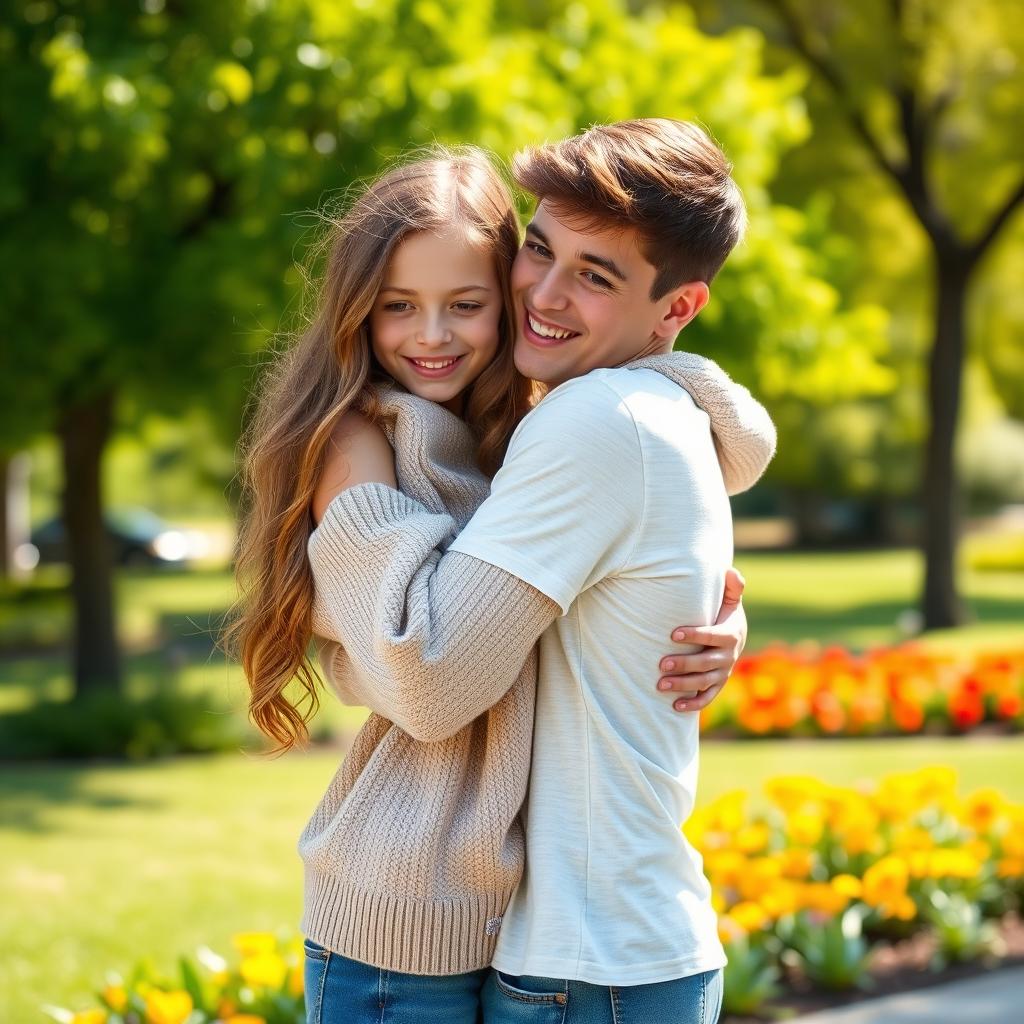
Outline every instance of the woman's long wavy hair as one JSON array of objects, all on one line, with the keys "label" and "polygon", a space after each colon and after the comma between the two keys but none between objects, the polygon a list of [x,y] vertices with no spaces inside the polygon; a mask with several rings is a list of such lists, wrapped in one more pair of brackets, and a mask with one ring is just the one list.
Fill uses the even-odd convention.
[{"label": "woman's long wavy hair", "polygon": [[[270,753],[281,753],[308,739],[307,723],[318,708],[317,678],[309,653],[314,590],[306,543],[314,524],[310,507],[334,428],[345,412],[353,408],[372,418],[376,415],[372,384],[390,379],[373,356],[367,321],[396,247],[412,233],[457,226],[492,256],[503,294],[498,353],[466,392],[463,416],[479,440],[479,465],[490,476],[500,464],[512,432],[530,406],[530,383],[515,370],[513,355],[515,324],[509,281],[512,262],[519,246],[518,218],[506,185],[482,150],[468,148],[434,150],[429,157],[395,167],[370,183],[340,218],[328,217],[326,269],[313,316],[298,340],[279,355],[261,380],[254,415],[242,439],[242,510],[236,569],[239,597],[224,639],[242,663],[250,688],[249,715],[261,731],[277,743]],[[304,692],[294,704],[284,690],[296,677]]]}]

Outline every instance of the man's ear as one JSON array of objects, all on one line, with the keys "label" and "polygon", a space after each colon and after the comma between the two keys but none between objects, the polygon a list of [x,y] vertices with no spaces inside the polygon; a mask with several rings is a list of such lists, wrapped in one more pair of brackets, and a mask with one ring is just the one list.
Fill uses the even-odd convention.
[{"label": "man's ear", "polygon": [[710,292],[707,283],[702,281],[694,281],[681,285],[659,300],[664,312],[654,332],[661,338],[674,338],[704,307],[708,301]]}]

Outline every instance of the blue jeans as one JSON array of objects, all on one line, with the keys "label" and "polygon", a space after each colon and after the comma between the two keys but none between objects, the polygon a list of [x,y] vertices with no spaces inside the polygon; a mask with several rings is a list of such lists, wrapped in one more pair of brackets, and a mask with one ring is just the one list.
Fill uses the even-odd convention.
[{"label": "blue jeans", "polygon": [[492,970],[483,989],[482,998],[484,1024],[628,1024],[716,1024],[721,1009],[723,990],[722,970],[715,970],[666,982],[642,985],[609,987],[576,981],[529,976],[511,976]]},{"label": "blue jeans", "polygon": [[305,960],[304,977],[307,1024],[412,1024],[416,1022],[433,1022],[437,1024],[478,1024],[481,989],[489,973],[488,969],[452,976],[422,976],[384,970],[344,957],[306,939],[304,943]]}]

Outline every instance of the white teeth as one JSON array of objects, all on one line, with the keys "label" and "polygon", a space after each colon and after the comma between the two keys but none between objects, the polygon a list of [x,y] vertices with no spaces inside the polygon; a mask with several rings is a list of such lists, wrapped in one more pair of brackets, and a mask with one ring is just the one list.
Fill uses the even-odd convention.
[{"label": "white teeth", "polygon": [[445,360],[432,360],[414,359],[413,362],[420,367],[432,369],[438,369],[447,367],[454,364],[458,360],[454,358]]},{"label": "white teeth", "polygon": [[577,332],[568,331],[546,326],[528,315],[528,318],[531,329],[540,336],[556,339],[564,339],[572,336]]}]

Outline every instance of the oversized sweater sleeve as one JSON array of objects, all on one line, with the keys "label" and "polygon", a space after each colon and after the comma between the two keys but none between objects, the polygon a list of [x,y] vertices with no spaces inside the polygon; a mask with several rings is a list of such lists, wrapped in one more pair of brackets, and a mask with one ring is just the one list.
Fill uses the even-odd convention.
[{"label": "oversized sweater sleeve", "polygon": [[344,699],[355,699],[390,720],[419,741],[438,741],[453,735],[502,698],[515,681],[543,630],[560,614],[557,604],[512,574],[466,554],[441,551],[456,533],[456,522],[446,514],[431,513],[417,501],[383,484],[361,484],[343,491],[331,503],[309,541],[308,550],[315,586],[313,629],[329,641],[321,647],[321,665]]}]

